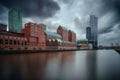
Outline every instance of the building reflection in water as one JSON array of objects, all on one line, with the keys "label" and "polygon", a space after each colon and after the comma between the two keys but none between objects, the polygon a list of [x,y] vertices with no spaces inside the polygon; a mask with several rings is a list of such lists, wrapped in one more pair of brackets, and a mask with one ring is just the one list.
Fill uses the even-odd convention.
[{"label": "building reflection in water", "polygon": [[[119,74],[120,72],[119,68],[120,66],[120,62],[119,64],[120,59],[117,53],[114,52],[116,51],[103,51],[100,50],[96,51],[74,51],[66,52],[42,53],[21,54],[7,55],[1,55],[0,58],[0,80],[109,80],[120,80]],[[107,54],[104,54],[105,53]]]},{"label": "building reflection in water", "polygon": [[0,56],[0,65],[1,63],[0,70],[0,80],[57,80],[55,79],[64,80],[79,79],[83,79],[92,80],[96,79],[96,52],[87,53],[87,51],[79,52],[69,51],[71,52],[65,52],[49,53],[29,54],[22,54],[10,55],[6,55]]},{"label": "building reflection in water", "polygon": [[87,75],[86,73],[87,77],[87,80],[97,80],[97,51],[95,50],[93,51],[91,51],[87,52],[86,59],[86,65]]},{"label": "building reflection in water", "polygon": [[47,59],[46,54],[39,54],[41,55],[35,54],[19,54],[21,55],[17,54],[19,55],[7,55],[3,57],[4,56],[0,56],[0,65],[1,63],[0,70],[0,80],[33,80],[40,79],[42,80],[44,77],[44,69],[46,65],[46,61]]},{"label": "building reflection in water", "polygon": [[73,60],[74,57],[73,57],[75,54],[75,52],[60,52],[53,54],[54,53],[49,54],[50,56],[53,55],[54,57],[50,59],[50,57],[48,57],[49,59],[46,64],[46,68],[45,71],[46,69],[45,73],[47,74],[45,74],[46,78],[45,76],[46,80],[55,80],[60,79],[58,80],[63,80],[64,76],[68,76],[66,74],[67,71],[66,71],[69,67],[68,66]]}]

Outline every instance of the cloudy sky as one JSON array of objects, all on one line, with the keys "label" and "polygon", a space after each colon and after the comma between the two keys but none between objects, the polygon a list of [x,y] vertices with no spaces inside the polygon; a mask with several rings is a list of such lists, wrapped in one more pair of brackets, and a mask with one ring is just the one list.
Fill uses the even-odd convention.
[{"label": "cloudy sky", "polygon": [[89,26],[89,16],[92,14],[96,15],[98,18],[98,33],[99,45],[109,45],[112,43],[116,44],[119,43],[120,45],[120,0],[0,0],[0,23],[3,23],[8,24],[8,11],[13,8],[17,8],[18,9],[22,12],[23,16],[23,26],[24,24],[24,23],[29,22],[43,23],[47,25],[47,30],[49,30],[55,32],[58,26],[58,25],[62,25],[69,29],[74,30],[72,31],[76,32],[77,36],[78,39],[83,38],[85,38],[86,32],[86,27]]}]

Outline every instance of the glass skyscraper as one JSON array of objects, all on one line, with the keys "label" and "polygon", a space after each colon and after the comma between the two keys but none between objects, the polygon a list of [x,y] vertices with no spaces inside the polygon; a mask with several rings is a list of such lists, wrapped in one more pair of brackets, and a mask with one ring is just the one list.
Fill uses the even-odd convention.
[{"label": "glass skyscraper", "polygon": [[21,33],[22,25],[22,16],[21,12],[15,9],[11,9],[8,14],[9,26],[9,31],[14,32]]},{"label": "glass skyscraper", "polygon": [[86,37],[88,40],[88,42],[91,42],[91,27],[87,27],[86,30]]},{"label": "glass skyscraper", "polygon": [[97,48],[98,46],[98,42],[97,37],[98,31],[97,26],[98,28],[98,18],[94,15],[90,15],[90,21],[91,33],[91,41],[93,45],[93,48]]}]

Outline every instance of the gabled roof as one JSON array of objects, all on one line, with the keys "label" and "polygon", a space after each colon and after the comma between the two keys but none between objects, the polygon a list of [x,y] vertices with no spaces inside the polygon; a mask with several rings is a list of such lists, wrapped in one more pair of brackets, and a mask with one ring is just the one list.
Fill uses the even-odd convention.
[{"label": "gabled roof", "polygon": [[65,27],[60,25],[60,27],[64,30],[69,30]]},{"label": "gabled roof", "polygon": [[61,38],[62,38],[60,34],[59,36],[59,34],[47,31],[44,32],[48,35],[55,36]]},{"label": "gabled roof", "polygon": [[43,25],[41,26],[46,27],[46,25],[42,23],[38,25]]},{"label": "gabled roof", "polygon": [[74,31],[70,30],[69,31],[71,32],[75,34],[76,34]]}]

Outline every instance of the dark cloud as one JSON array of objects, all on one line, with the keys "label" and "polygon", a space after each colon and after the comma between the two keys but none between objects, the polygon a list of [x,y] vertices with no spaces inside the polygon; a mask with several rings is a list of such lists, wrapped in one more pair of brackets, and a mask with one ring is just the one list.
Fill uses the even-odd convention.
[{"label": "dark cloud", "polygon": [[117,12],[118,13],[120,13],[120,0],[99,0],[102,1],[104,8],[103,9],[104,11],[113,10]]},{"label": "dark cloud", "polygon": [[2,0],[0,1],[0,5],[1,5],[9,9],[16,8],[23,12],[24,17],[36,16],[41,18],[45,18],[52,17],[59,9],[60,11],[60,7],[59,6],[55,1],[51,0]]},{"label": "dark cloud", "polygon": [[120,24],[118,27],[119,31],[120,29]]},{"label": "dark cloud", "polygon": [[1,5],[0,6],[0,14],[1,14],[5,12],[5,8]]},{"label": "dark cloud", "polygon": [[105,15],[107,12],[112,11],[115,13],[114,20],[113,24],[115,24],[119,22],[120,20],[120,0],[99,0],[97,1],[101,1],[101,7],[102,5],[101,10],[101,14]]},{"label": "dark cloud", "polygon": [[102,34],[108,33],[113,31],[112,27],[113,29],[113,26],[108,26],[110,27],[106,27],[98,31],[100,32],[97,33]]}]

